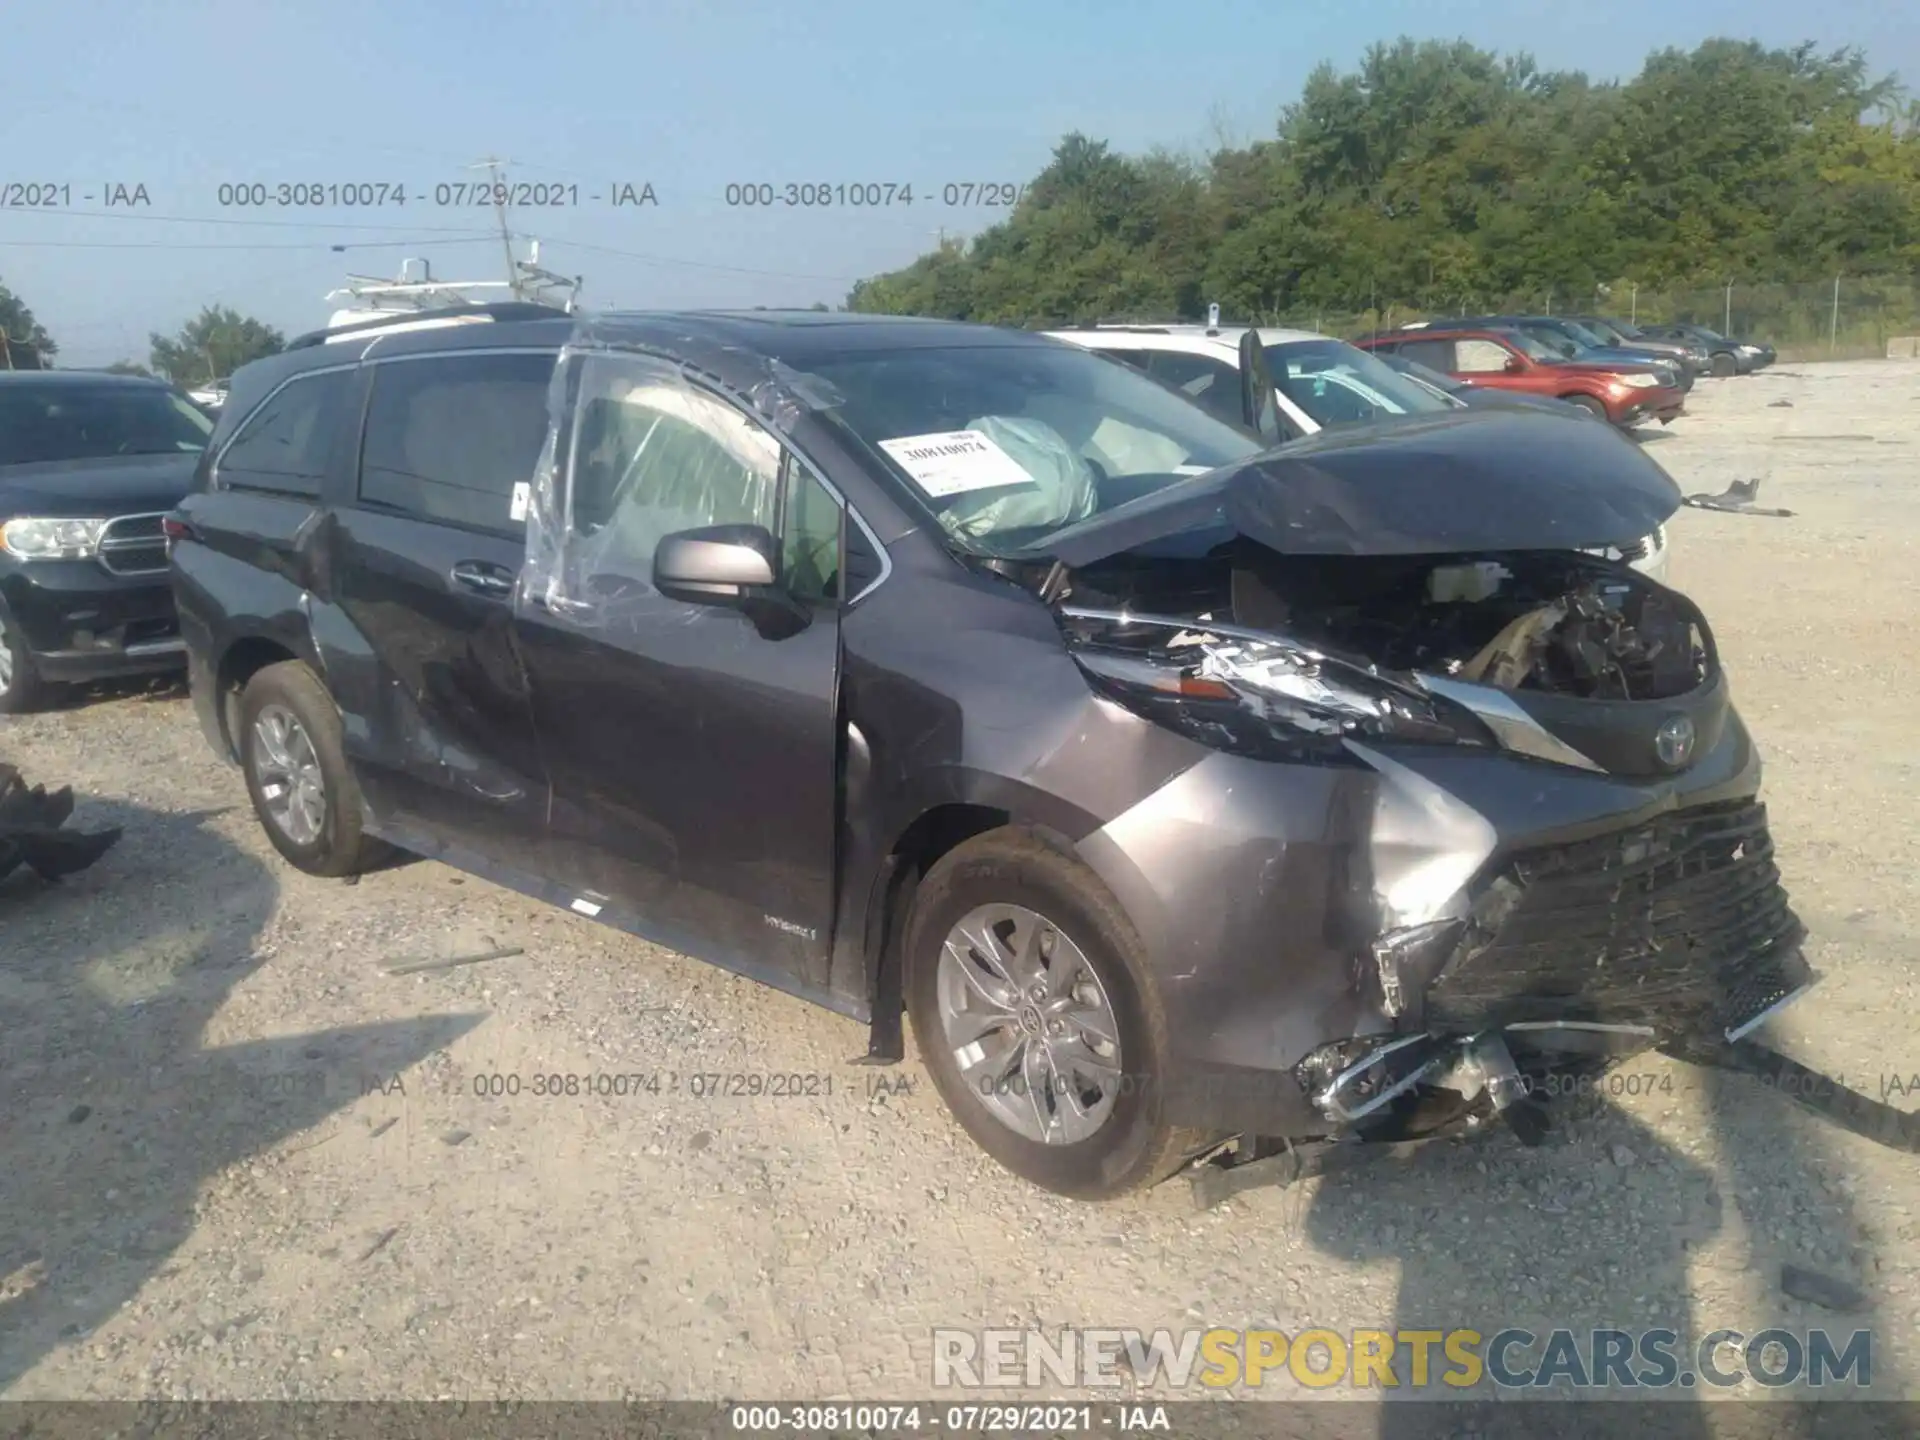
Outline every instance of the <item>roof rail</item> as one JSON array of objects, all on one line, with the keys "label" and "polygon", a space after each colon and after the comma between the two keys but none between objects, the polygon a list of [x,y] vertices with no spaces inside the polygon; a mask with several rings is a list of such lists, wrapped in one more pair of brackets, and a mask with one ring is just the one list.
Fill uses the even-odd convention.
[{"label": "roof rail", "polygon": [[288,351],[317,346],[339,338],[374,332],[401,325],[419,326],[426,321],[468,318],[502,323],[568,317],[569,312],[558,307],[531,302],[513,301],[461,304],[379,314],[367,321],[314,331],[298,336],[285,347]]}]

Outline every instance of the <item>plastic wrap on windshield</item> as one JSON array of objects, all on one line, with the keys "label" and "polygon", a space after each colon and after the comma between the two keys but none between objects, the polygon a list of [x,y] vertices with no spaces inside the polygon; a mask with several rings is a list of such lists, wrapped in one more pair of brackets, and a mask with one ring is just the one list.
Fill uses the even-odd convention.
[{"label": "plastic wrap on windshield", "polygon": [[[570,344],[562,352],[549,397],[549,435],[532,483],[527,514],[527,558],[522,591],[528,601],[583,624],[605,624],[630,602],[654,594],[652,560],[661,539],[678,531],[722,524],[753,524],[775,529],[781,447],[774,435],[709,390],[692,382],[680,366],[663,357],[603,346]],[[790,401],[774,396],[776,409]]]},{"label": "plastic wrap on windshield", "polygon": [[1010,490],[993,490],[956,497],[941,510],[939,518],[946,529],[957,537],[966,538],[1029,528],[1051,529],[1093,514],[1099,499],[1094,473],[1081,455],[1052,426],[1033,418],[987,416],[974,419],[963,428],[979,432],[999,447],[1030,476],[1033,484]]}]

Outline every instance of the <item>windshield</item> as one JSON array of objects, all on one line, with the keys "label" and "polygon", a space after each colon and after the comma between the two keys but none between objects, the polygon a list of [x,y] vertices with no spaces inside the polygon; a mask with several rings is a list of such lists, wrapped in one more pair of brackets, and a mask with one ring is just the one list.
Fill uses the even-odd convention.
[{"label": "windshield", "polygon": [[1125,365],[1070,345],[1020,345],[914,349],[808,362],[806,369],[830,382],[845,399],[836,416],[903,475],[953,539],[987,554],[1011,554],[1074,522],[1261,450],[1258,440]]},{"label": "windshield", "polygon": [[1551,363],[1571,357],[1575,353],[1575,346],[1549,331],[1539,332],[1531,329],[1516,329],[1500,332],[1531,359],[1537,362]]},{"label": "windshield", "polygon": [[1439,413],[1455,409],[1458,405],[1411,383],[1372,355],[1336,339],[1276,343],[1265,347],[1265,357],[1280,392],[1323,427],[1372,422],[1385,416]]},{"label": "windshield", "polygon": [[158,385],[17,384],[0,386],[0,465],[46,463],[145,454],[196,454],[203,449],[214,425],[187,400]]},{"label": "windshield", "polygon": [[1558,327],[1540,322],[1526,322],[1520,333],[1540,344],[1551,358],[1562,359],[1574,358],[1585,347]]},{"label": "windshield", "polygon": [[1612,340],[1594,328],[1581,322],[1568,320],[1559,322],[1560,331],[1577,342],[1593,348],[1604,348],[1610,344]]},{"label": "windshield", "polygon": [[1582,321],[1584,328],[1592,332],[1605,341],[1615,344],[1623,343],[1631,338],[1621,327],[1616,327],[1608,322],[1596,319]]}]

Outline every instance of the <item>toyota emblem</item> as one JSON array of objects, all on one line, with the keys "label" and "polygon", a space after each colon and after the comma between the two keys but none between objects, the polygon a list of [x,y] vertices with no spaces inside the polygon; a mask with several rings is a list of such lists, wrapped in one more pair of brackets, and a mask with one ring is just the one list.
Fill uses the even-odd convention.
[{"label": "toyota emblem", "polygon": [[1682,714],[1672,716],[1661,725],[1654,739],[1655,751],[1662,764],[1670,769],[1677,770],[1687,765],[1692,758],[1696,739],[1695,727],[1688,716]]}]

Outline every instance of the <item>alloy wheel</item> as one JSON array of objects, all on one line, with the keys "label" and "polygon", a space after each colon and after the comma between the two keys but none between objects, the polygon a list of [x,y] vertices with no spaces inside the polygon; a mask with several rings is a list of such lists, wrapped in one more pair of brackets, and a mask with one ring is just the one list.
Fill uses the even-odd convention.
[{"label": "alloy wheel", "polygon": [[1016,905],[987,905],[972,910],[954,926],[943,946],[935,977],[938,1014],[946,1041],[966,1085],[999,1122],[1029,1141],[1055,1146],[1075,1144],[1093,1136],[1110,1118],[1122,1084],[1118,1019],[1104,984],[1080,947],[1054,924],[1032,910]]},{"label": "alloy wheel", "polygon": [[319,838],[325,825],[327,801],[325,779],[313,743],[297,717],[283,705],[270,704],[261,708],[252,725],[252,753],[255,778],[268,818],[287,838],[299,846],[311,845]]},{"label": "alloy wheel", "polygon": [[0,695],[7,693],[12,687],[14,680],[14,663],[10,637],[5,616],[0,614]]}]

